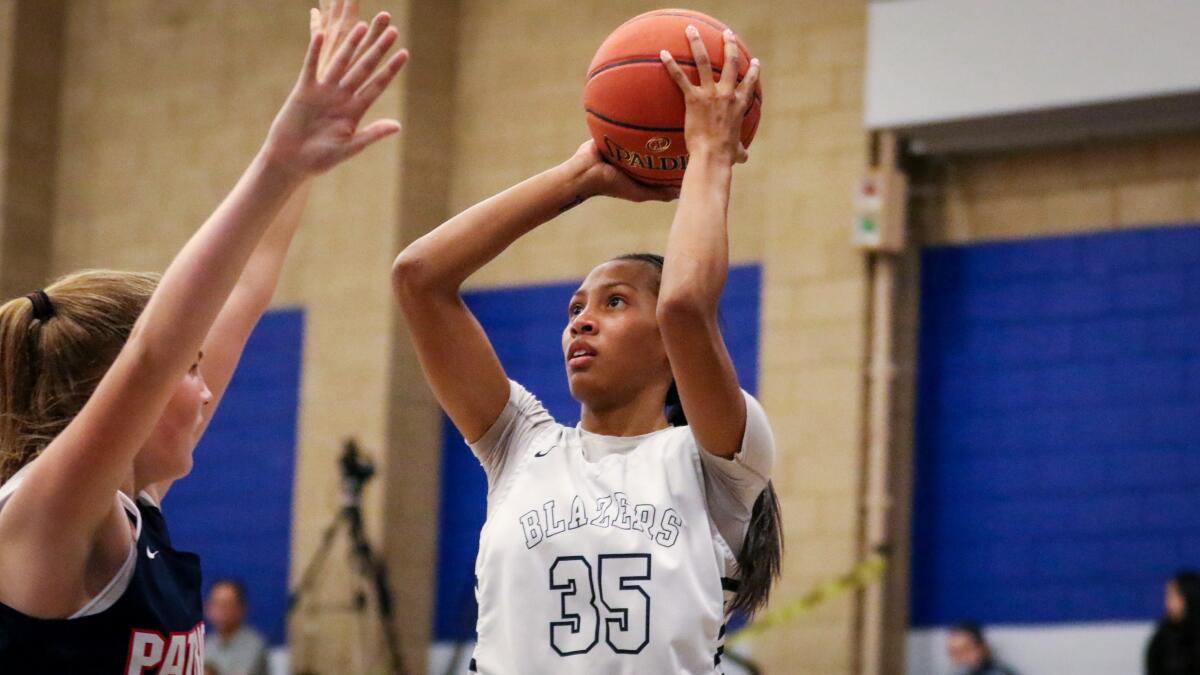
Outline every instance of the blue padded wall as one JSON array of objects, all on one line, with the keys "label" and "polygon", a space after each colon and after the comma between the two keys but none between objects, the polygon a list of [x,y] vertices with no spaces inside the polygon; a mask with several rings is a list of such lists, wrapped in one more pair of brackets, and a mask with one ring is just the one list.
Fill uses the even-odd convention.
[{"label": "blue padded wall", "polygon": [[943,625],[966,618],[1009,624],[1151,619],[1161,614],[1162,583],[1181,565],[1200,566],[1200,227],[1182,226],[994,244],[932,248],[923,254],[913,537],[911,615],[914,626]]},{"label": "blue padded wall", "polygon": [[[483,290],[465,294],[464,298],[488,334],[509,377],[533,392],[561,424],[574,425],[579,421],[579,407],[569,393],[559,338],[566,322],[566,306],[579,281],[565,283]],[[486,509],[486,477],[480,465],[448,419],[444,419],[437,586],[434,639],[438,641],[473,640],[477,608],[474,597],[474,565]],[[755,265],[732,267],[721,304],[724,335],[744,390],[757,392],[761,268]]]},{"label": "blue padded wall", "polygon": [[213,580],[223,577],[237,578],[247,585],[250,608],[248,622],[263,631],[273,645],[285,642],[284,614],[286,607],[290,554],[293,486],[302,357],[304,313],[297,309],[271,311],[265,315],[251,337],[237,371],[214,418],[196,451],[193,473],[173,486],[164,503],[175,546],[201,554],[205,593]]}]

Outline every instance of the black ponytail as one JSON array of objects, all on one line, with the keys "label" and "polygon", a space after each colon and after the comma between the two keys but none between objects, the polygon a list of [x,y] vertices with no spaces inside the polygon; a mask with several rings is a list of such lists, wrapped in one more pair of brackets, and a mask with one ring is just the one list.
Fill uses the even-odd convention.
[{"label": "black ponytail", "polygon": [[[750,616],[767,604],[772,586],[780,576],[783,552],[783,535],[781,509],[773,484],[770,480],[754,503],[747,533],[737,558],[737,562],[740,574],[739,585],[730,609]],[[665,399],[667,422],[673,426],[686,426],[687,422],[676,384],[672,382]],[[644,262],[657,268],[661,274],[665,259],[660,255],[649,253],[634,253],[620,256],[615,260],[628,260]]]},{"label": "black ponytail", "polygon": [[750,616],[767,604],[773,583],[780,577],[784,544],[783,540],[782,517],[779,502],[772,482],[768,481],[767,485],[757,498],[753,507],[747,534],[737,558],[740,575],[740,586],[730,609]]},{"label": "black ponytail", "polygon": [[687,418],[680,400],[676,384],[672,381],[665,400],[666,414],[666,418],[669,424],[675,427],[688,425]]}]

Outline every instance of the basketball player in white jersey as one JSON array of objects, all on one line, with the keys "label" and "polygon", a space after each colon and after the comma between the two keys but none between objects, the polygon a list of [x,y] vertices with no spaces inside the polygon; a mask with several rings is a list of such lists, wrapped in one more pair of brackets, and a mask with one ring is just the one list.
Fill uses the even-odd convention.
[{"label": "basketball player in white jersey", "polygon": [[193,450],[232,375],[250,333],[268,304],[302,209],[308,181],[400,128],[393,119],[360,126],[360,120],[407,60],[406,51],[384,59],[398,35],[383,13],[369,27],[346,19],[347,2],[336,0],[325,13],[313,14],[308,54],[298,81],[274,121],[265,143],[230,194],[198,229],[161,276],[113,271],[83,271],[0,306],[0,672],[7,674],[199,675],[203,668],[204,639],[198,556],[173,548],[159,503],[172,483],[190,471]]},{"label": "basketball player in white jersey", "polygon": [[[488,508],[477,561],[478,643],[470,669],[486,674],[579,673],[719,673],[725,621],[732,608],[753,611],[765,603],[782,556],[778,507],[768,483],[775,446],[762,406],[741,389],[718,326],[717,306],[728,273],[726,217],[733,164],[746,157],[738,135],[760,68],[755,61],[740,86],[735,82],[738,51],[730,33],[724,38],[728,67],[716,82],[698,34],[688,30],[701,82],[692,86],[671,59],[663,62],[687,97],[686,137],[691,159],[680,191],[640,186],[603,161],[589,141],[571,159],[461,213],[404,250],[394,264],[393,281],[425,374],[438,400],[480,460],[488,476]],[[459,297],[463,281],[520,237],[566,209],[598,194],[638,201],[680,198],[664,258],[645,254],[623,256],[594,268],[571,298],[566,298],[562,347],[571,393],[582,404],[581,423],[573,428],[560,425],[525,388],[508,380],[484,332]]]}]

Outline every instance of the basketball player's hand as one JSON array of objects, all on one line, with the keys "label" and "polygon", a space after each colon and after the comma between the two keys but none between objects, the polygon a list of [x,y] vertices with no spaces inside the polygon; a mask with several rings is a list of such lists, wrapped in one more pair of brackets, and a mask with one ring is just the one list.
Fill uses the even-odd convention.
[{"label": "basketball player's hand", "polygon": [[683,93],[686,102],[685,137],[689,153],[694,156],[703,152],[709,152],[732,163],[746,161],[749,155],[740,141],[742,122],[752,102],[760,68],[759,59],[752,59],[746,74],[741,83],[736,82],[742,56],[732,30],[724,31],[724,66],[719,80],[715,80],[709,56],[697,29],[690,25],[686,30],[698,74],[699,84],[694,86],[668,51],[664,50],[659,54],[669,74]]},{"label": "basketball player's hand", "polygon": [[[312,34],[304,66],[292,91],[273,123],[263,150],[266,160],[286,170],[303,176],[318,174],[329,169],[379,140],[400,130],[400,122],[390,119],[379,120],[360,128],[363,116],[407,61],[409,52],[402,49],[384,62],[384,58],[399,36],[395,28],[385,28],[388,19],[377,15],[373,23],[379,27],[372,32],[364,22],[354,23],[327,59],[322,59],[322,52],[329,37],[313,15],[310,22]],[[322,23],[335,33],[343,32],[341,19],[335,20],[332,14],[322,14]]]},{"label": "basketball player's hand", "polygon": [[[323,77],[338,48],[344,43],[359,21],[359,0],[320,0],[319,7],[310,9],[310,35],[321,31],[325,34],[318,65],[318,77]],[[366,45],[373,44],[390,23],[391,16],[385,12],[380,12],[371,23],[368,33],[355,52],[353,59],[357,59]]]},{"label": "basketball player's hand", "polygon": [[650,187],[632,180],[627,174],[605,161],[594,140],[589,140],[582,144],[570,161],[577,163],[582,168],[587,196],[600,195],[613,197],[635,202],[656,201],[673,201],[679,197],[679,187]]}]

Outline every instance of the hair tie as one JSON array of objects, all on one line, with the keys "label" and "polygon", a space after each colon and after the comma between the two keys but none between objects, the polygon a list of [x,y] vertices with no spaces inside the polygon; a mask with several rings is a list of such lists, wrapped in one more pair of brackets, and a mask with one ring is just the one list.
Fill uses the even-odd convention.
[{"label": "hair tie", "polygon": [[32,302],[33,310],[33,317],[40,321],[44,321],[56,315],[55,308],[48,295],[44,290],[38,290],[24,296]]}]

